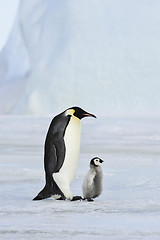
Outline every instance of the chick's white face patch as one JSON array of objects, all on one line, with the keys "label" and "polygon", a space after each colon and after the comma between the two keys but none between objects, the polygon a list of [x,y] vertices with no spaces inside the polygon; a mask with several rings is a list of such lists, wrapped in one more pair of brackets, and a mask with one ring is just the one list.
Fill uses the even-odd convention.
[{"label": "chick's white face patch", "polygon": [[101,164],[100,159],[96,158],[95,160],[94,158],[94,163],[96,166],[100,166]]}]

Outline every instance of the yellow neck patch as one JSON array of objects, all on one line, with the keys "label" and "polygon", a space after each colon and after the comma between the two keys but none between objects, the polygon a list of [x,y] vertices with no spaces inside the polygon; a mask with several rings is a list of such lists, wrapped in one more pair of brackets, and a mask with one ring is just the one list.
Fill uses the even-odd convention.
[{"label": "yellow neck patch", "polygon": [[66,112],[66,116],[69,115],[73,116],[73,115],[75,112],[75,110],[73,109],[68,109]]}]

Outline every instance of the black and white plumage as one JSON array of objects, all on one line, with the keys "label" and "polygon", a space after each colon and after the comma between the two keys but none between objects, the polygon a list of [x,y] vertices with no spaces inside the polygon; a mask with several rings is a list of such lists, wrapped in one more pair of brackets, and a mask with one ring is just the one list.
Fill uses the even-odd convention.
[{"label": "black and white plumage", "polygon": [[80,147],[81,129],[81,125],[80,120],[83,118],[88,116],[95,117],[94,115],[89,113],[78,107],[73,107],[66,110],[60,114],[54,117],[49,127],[45,142],[44,157],[44,161],[45,177],[46,183],[44,188],[38,194],[33,200],[39,200],[51,197],[52,195],[56,199],[62,199],[77,200],[81,198],[79,196],[73,197],[70,187],[75,175],[78,163],[79,151]]},{"label": "black and white plumage", "polygon": [[103,162],[104,161],[97,157],[94,157],[90,162],[90,169],[86,175],[82,186],[84,200],[87,199],[89,201],[93,201],[93,198],[95,198],[99,196],[102,192],[103,188],[102,183],[103,178],[103,174],[101,166],[101,162],[102,164]]}]

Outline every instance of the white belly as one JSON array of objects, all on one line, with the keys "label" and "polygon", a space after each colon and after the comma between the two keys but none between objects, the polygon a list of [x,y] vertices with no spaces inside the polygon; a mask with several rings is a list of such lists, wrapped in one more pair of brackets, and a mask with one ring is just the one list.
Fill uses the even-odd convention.
[{"label": "white belly", "polygon": [[75,117],[72,116],[66,129],[65,136],[64,134],[64,139],[66,150],[64,162],[59,172],[54,174],[53,173],[53,177],[59,187],[64,194],[66,198],[71,199],[73,198],[70,188],[70,186],[75,176],[76,171],[77,169],[79,154],[80,147],[81,129],[81,124],[79,119]]}]

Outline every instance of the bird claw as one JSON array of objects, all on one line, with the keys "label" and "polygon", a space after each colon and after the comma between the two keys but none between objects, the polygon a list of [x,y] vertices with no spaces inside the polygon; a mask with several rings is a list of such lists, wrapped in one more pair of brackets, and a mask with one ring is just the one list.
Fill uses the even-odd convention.
[{"label": "bird claw", "polygon": [[89,202],[94,202],[94,199],[92,198],[86,199],[88,198],[84,198],[81,200],[85,201],[85,200]]},{"label": "bird claw", "polygon": [[89,202],[91,202],[95,201],[91,198],[86,200]]},{"label": "bird claw", "polygon": [[82,200],[82,197],[80,196],[74,196],[71,201],[75,201]]}]

